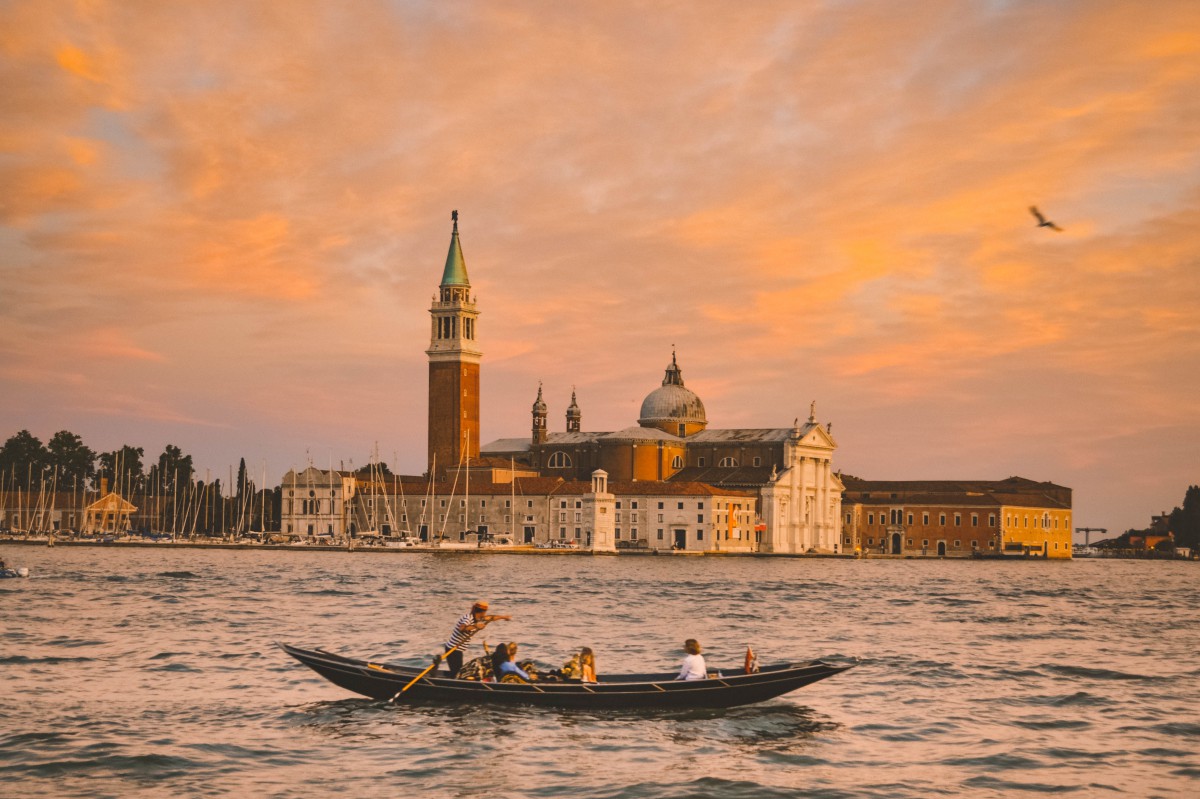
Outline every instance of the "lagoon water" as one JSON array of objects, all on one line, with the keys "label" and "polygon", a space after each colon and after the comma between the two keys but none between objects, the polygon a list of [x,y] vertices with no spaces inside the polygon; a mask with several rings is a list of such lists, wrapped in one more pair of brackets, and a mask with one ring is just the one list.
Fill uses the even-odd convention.
[{"label": "lagoon water", "polygon": [[[1186,563],[1098,561],[1012,563],[380,553],[8,547],[0,555],[34,573],[28,580],[0,580],[0,781],[6,795],[26,797],[442,797],[698,797],[1167,796],[1200,796],[1200,567]],[[701,640],[711,668],[735,667],[750,643],[763,660],[860,657],[857,668],[774,701],[727,711],[597,713],[516,707],[404,707],[357,698],[319,678],[274,648],[276,639],[399,664],[421,664],[475,598],[490,598],[494,612],[513,614],[475,638],[520,641],[523,655],[553,666],[581,644],[595,648],[599,671],[675,670],[686,636]]]}]

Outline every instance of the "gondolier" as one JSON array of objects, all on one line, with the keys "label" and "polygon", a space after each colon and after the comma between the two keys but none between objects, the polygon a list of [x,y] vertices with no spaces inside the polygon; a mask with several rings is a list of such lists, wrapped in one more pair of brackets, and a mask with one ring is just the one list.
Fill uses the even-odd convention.
[{"label": "gondolier", "polygon": [[488,602],[481,600],[474,603],[470,611],[458,619],[448,639],[444,644],[444,653],[441,657],[446,661],[451,678],[455,676],[461,669],[463,662],[463,650],[467,647],[472,636],[492,621],[511,620],[511,615],[487,615]]}]

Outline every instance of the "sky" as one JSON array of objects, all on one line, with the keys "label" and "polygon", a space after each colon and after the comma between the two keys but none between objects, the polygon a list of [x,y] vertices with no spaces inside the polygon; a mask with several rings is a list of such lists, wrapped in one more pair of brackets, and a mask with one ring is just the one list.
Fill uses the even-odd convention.
[{"label": "sky", "polygon": [[[152,462],[168,443],[193,456],[199,476],[225,479],[239,461],[274,485],[289,468],[365,465],[375,454],[399,472],[425,470],[429,309],[446,256],[453,208],[480,317],[483,440],[528,435],[539,380],[557,431],[575,389],[587,431],[629,427],[676,350],[686,384],[703,399],[711,427],[786,427],[815,407],[838,441],[834,468],[867,479],[1001,479],[1015,474],[1074,488],[1074,524],[1123,531],[1179,504],[1200,472],[1200,3],[1186,2],[802,2],[219,2],[189,3],[11,0],[0,3],[0,441],[26,428],[44,442],[64,428],[98,451],[138,445]],[[1062,229],[1038,227],[1032,204]]]}]

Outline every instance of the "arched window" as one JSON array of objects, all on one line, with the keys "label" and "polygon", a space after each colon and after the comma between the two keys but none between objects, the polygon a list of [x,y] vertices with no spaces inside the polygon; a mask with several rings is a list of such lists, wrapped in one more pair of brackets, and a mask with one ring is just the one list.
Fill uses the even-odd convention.
[{"label": "arched window", "polygon": [[677,470],[684,468],[684,461],[681,455],[677,455],[672,458],[671,464],[671,468]]},{"label": "arched window", "polygon": [[718,466],[721,467],[737,467],[739,464],[737,459],[732,457],[725,457],[720,460]]},{"label": "arched window", "polygon": [[571,458],[565,452],[559,451],[555,451],[551,456],[548,462],[548,468],[568,468],[572,466]]}]

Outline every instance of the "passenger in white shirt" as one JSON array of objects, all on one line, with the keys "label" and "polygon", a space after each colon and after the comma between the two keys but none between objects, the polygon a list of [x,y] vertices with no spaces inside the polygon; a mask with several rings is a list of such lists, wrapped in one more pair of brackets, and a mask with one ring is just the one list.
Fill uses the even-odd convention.
[{"label": "passenger in white shirt", "polygon": [[695,639],[688,639],[684,645],[684,649],[687,654],[683,660],[680,674],[674,679],[678,680],[698,680],[707,678],[706,662],[701,654],[701,647]]}]

